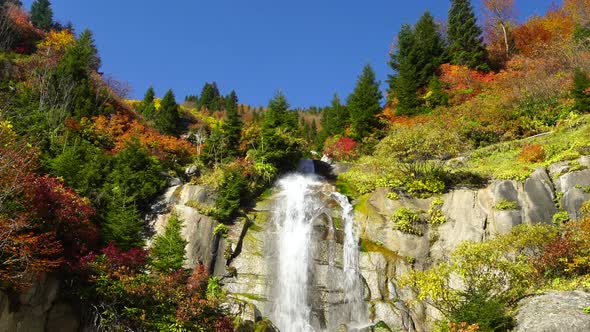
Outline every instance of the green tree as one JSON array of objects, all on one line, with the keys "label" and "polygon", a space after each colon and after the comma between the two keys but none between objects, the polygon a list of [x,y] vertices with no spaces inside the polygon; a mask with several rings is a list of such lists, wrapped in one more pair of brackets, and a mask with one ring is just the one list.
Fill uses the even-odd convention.
[{"label": "green tree", "polygon": [[413,50],[415,54],[416,68],[418,84],[421,87],[428,85],[429,81],[436,72],[441,63],[444,52],[444,44],[443,39],[439,31],[439,26],[435,23],[434,18],[427,10],[421,17],[414,27]]},{"label": "green tree", "polygon": [[572,91],[572,95],[574,99],[574,107],[576,111],[581,112],[590,112],[590,91],[589,93],[590,85],[590,79],[585,71],[580,70],[582,69],[577,69],[574,74],[574,82]]},{"label": "green tree", "polygon": [[146,92],[144,96],[144,98],[141,105],[140,106],[140,110],[147,119],[152,119],[154,116],[156,111],[155,106],[155,92],[152,86],[150,86]]},{"label": "green tree", "polygon": [[177,133],[180,118],[178,108],[173,91],[170,88],[164,96],[161,102],[161,108],[156,112],[155,119],[155,126],[161,133],[169,135],[176,135]]},{"label": "green tree", "polygon": [[467,66],[470,68],[485,71],[489,70],[489,65],[487,62],[487,52],[483,43],[482,30],[477,24],[477,20],[472,6],[470,0],[451,0],[451,7],[449,13],[447,37],[448,41],[447,55],[449,60],[454,64]]},{"label": "green tree", "polygon": [[0,8],[7,4],[13,4],[19,7],[22,7],[22,2],[18,0],[0,0]]},{"label": "green tree", "polygon": [[198,109],[207,109],[211,113],[217,111],[221,109],[220,100],[220,93],[218,88],[216,82],[211,83],[205,83],[201,92],[200,100],[199,98],[198,103]]},{"label": "green tree", "polygon": [[449,101],[449,96],[444,90],[441,82],[435,74],[431,79],[429,83],[429,90],[425,97],[426,105],[431,110],[439,106],[444,106],[448,105]]},{"label": "green tree", "polygon": [[282,92],[278,92],[269,103],[267,110],[264,116],[261,133],[260,144],[256,152],[256,156],[259,161],[273,164],[279,171],[285,171],[295,169],[298,160],[302,157],[301,149],[302,145],[301,133],[299,130],[298,117],[297,113],[289,110],[289,105],[285,96]]},{"label": "green tree", "polygon": [[134,204],[128,202],[125,192],[118,192],[110,199],[112,200],[107,207],[107,211],[102,229],[102,233],[106,242],[113,242],[119,247],[125,250],[138,247],[142,247],[144,243],[145,229],[140,212]]},{"label": "green tree", "polygon": [[228,150],[228,154],[232,156],[237,156],[239,153],[239,147],[241,139],[241,134],[243,122],[241,116],[238,111],[238,99],[236,93],[232,90],[228,97],[225,99],[226,103],[225,110],[226,108],[226,117],[225,121],[223,125],[223,132],[226,137],[227,146]]},{"label": "green tree", "polygon": [[31,16],[31,23],[42,30],[49,31],[53,24],[53,12],[51,6],[50,0],[36,0],[32,3],[30,12]]},{"label": "green tree", "polygon": [[157,235],[154,239],[151,251],[151,265],[157,270],[161,272],[167,273],[176,271],[182,268],[185,260],[185,248],[188,243],[181,235],[183,224],[183,222],[176,213],[172,213],[162,235]]},{"label": "green tree", "polygon": [[352,128],[354,132],[354,136],[359,139],[368,136],[372,130],[378,127],[380,123],[377,116],[381,111],[381,106],[380,102],[382,98],[382,94],[379,88],[379,83],[375,78],[375,74],[370,65],[366,65],[363,70],[362,74],[358,78],[356,86],[352,94],[349,95],[347,102],[351,117]]},{"label": "green tree", "polygon": [[335,93],[331,102],[330,106],[325,108],[322,112],[320,122],[322,127],[321,132],[319,136],[320,141],[322,142],[330,136],[344,134],[346,127],[350,121],[350,114],[346,106],[341,103],[339,96]]}]

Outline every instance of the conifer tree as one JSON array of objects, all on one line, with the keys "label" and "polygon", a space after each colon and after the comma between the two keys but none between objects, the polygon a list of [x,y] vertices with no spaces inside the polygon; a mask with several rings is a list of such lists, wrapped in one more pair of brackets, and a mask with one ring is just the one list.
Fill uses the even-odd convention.
[{"label": "conifer tree", "polygon": [[416,113],[420,103],[418,96],[418,90],[420,87],[418,69],[418,53],[415,38],[415,33],[410,25],[404,24],[401,28],[398,37],[396,52],[392,53],[389,65],[397,73],[389,76],[389,84],[388,97],[397,99],[397,104],[396,113],[407,115]]},{"label": "conifer tree", "polygon": [[579,112],[590,112],[590,79],[587,74],[587,73],[579,69],[577,69],[574,74],[574,85],[572,91],[572,95],[574,99],[574,109]]},{"label": "conifer tree", "polygon": [[335,92],[330,106],[323,109],[320,120],[321,126],[321,130],[317,138],[320,146],[329,136],[344,134],[346,127],[350,121],[350,114],[346,106],[341,103],[339,96]]},{"label": "conifer tree", "polygon": [[42,30],[49,31],[53,24],[53,12],[51,6],[50,0],[36,0],[32,3],[30,12],[31,16],[31,23]]},{"label": "conifer tree", "polygon": [[443,89],[442,83],[437,76],[433,76],[429,83],[429,91],[425,97],[426,105],[431,110],[439,106],[444,106],[448,105],[449,100],[449,96]]},{"label": "conifer tree", "polygon": [[379,120],[377,116],[381,111],[381,106],[380,102],[382,98],[382,94],[379,88],[379,82],[376,81],[375,74],[370,65],[366,65],[358,79],[354,91],[349,96],[347,101],[348,107],[350,111],[352,128],[354,132],[354,136],[359,139],[369,135],[371,130],[379,126]]},{"label": "conifer tree", "polygon": [[153,246],[151,250],[151,265],[157,270],[161,272],[167,273],[176,271],[182,268],[185,260],[185,248],[188,242],[182,238],[181,231],[182,233],[183,222],[176,213],[173,212],[164,230],[163,234],[157,235],[154,239]]},{"label": "conifer tree", "polygon": [[434,18],[427,10],[421,17],[414,27],[413,46],[413,53],[415,53],[415,62],[418,85],[421,87],[428,85],[432,77],[436,72],[442,61],[444,50],[444,43],[437,24],[435,23]]},{"label": "conifer tree", "polygon": [[144,96],[144,98],[140,107],[140,110],[147,119],[152,119],[154,116],[156,111],[155,108],[155,92],[152,86],[150,86],[146,92]]},{"label": "conifer tree", "polygon": [[231,92],[225,100],[227,105],[225,106],[226,112],[226,118],[223,127],[223,131],[226,138],[228,153],[232,156],[237,156],[239,151],[239,147],[241,138],[242,124],[242,119],[238,111],[238,99],[236,93],[232,90]]},{"label": "conifer tree", "polygon": [[156,127],[160,132],[164,134],[173,135],[177,134],[177,128],[179,120],[179,113],[178,108],[173,91],[169,89],[163,98],[161,104],[161,108],[156,112],[155,119],[155,123]]},{"label": "conifer tree", "polygon": [[107,209],[103,231],[104,237],[107,242],[113,242],[119,247],[125,250],[143,246],[144,227],[139,210],[132,203],[128,203],[126,198],[123,193],[118,193],[110,203]]},{"label": "conifer tree", "polygon": [[198,105],[199,109],[205,108],[211,113],[217,111],[221,109],[220,100],[220,93],[218,88],[216,82],[211,83],[205,83],[205,84],[201,92],[201,96],[199,100]]},{"label": "conifer tree", "polygon": [[477,24],[477,20],[472,6],[470,0],[451,0],[451,7],[449,12],[447,36],[448,40],[447,56],[451,63],[459,65],[464,65],[470,68],[485,71],[489,70],[489,66],[487,62],[487,53],[483,43],[482,30]]}]

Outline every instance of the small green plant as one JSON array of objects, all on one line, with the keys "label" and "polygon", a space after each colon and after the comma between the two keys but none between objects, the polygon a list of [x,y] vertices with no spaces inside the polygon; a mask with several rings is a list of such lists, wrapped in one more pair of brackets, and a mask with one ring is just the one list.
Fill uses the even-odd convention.
[{"label": "small green plant", "polygon": [[214,227],[213,234],[216,235],[220,234],[223,238],[227,238],[227,235],[229,231],[229,229],[226,225],[222,224],[218,224],[215,228]]},{"label": "small green plant", "polygon": [[444,202],[441,197],[437,197],[431,202],[428,213],[430,218],[429,222],[436,225],[443,224],[446,222],[446,218],[443,213],[442,210],[443,204],[444,206]]},{"label": "small green plant", "polygon": [[508,201],[503,199],[503,200],[500,201],[493,207],[497,210],[503,211],[510,210],[517,210],[518,208],[518,202],[514,201]]},{"label": "small green plant", "polygon": [[234,253],[232,247],[232,243],[230,242],[228,242],[224,250],[224,257],[226,260],[230,260],[233,256]]},{"label": "small green plant", "polygon": [[590,200],[589,200],[585,202],[581,205],[580,211],[584,217],[590,217]]},{"label": "small green plant", "polygon": [[570,218],[568,212],[566,211],[561,210],[554,215],[552,219],[553,224],[557,225],[558,226],[562,225],[570,221]]},{"label": "small green plant", "polygon": [[211,299],[217,299],[223,296],[223,290],[221,286],[220,279],[217,277],[211,277],[208,279],[207,288],[207,297]]},{"label": "small green plant", "polygon": [[568,171],[569,172],[573,172],[587,169],[587,166],[583,165],[578,161],[573,161],[570,163],[570,167]]},{"label": "small green plant", "polygon": [[585,314],[590,314],[590,306],[587,307],[583,308],[582,307],[582,312],[587,313]]},{"label": "small green plant", "polygon": [[399,200],[399,198],[400,198],[398,193],[394,192],[390,192],[388,193],[387,193],[386,197],[391,200]]},{"label": "small green plant", "polygon": [[394,213],[391,218],[395,225],[395,229],[405,233],[421,236],[423,234],[421,230],[416,228],[416,225],[422,221],[418,212],[405,207],[402,207],[397,209]]},{"label": "small green plant", "polygon": [[417,198],[426,198],[430,197],[435,194],[442,194],[446,187],[445,182],[437,178],[427,178],[425,179],[417,179],[411,180],[407,183],[406,183],[405,187],[409,194]]}]

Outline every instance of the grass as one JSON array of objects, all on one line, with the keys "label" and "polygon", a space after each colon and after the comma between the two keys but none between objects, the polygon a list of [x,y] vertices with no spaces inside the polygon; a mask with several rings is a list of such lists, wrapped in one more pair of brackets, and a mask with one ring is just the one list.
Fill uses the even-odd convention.
[{"label": "grass", "polygon": [[[553,132],[545,135],[496,144],[473,151],[469,160],[466,165],[458,170],[479,174],[491,178],[499,179],[524,180],[538,167],[548,166],[557,162],[576,159],[585,154],[590,154],[590,114],[571,118],[562,122]],[[524,146],[530,144],[538,144],[542,146],[546,154],[544,162],[530,163],[518,160],[518,156]]]}]

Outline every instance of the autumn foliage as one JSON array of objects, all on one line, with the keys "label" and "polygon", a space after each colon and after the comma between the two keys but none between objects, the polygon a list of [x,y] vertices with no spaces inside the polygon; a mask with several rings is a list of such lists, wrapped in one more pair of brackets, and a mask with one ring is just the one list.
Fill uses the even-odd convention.
[{"label": "autumn foliage", "polygon": [[88,136],[92,140],[102,145],[113,153],[117,153],[124,149],[128,142],[135,138],[137,138],[143,147],[160,160],[169,163],[188,163],[197,152],[197,148],[189,142],[172,136],[162,135],[152,128],[140,122],[130,114],[120,112],[107,116],[101,115],[91,120],[87,119],[82,119],[81,124],[83,134]]},{"label": "autumn foliage", "polygon": [[530,163],[535,163],[544,161],[545,157],[545,153],[544,149],[541,145],[537,144],[533,144],[531,145],[527,145],[523,146],[522,150],[518,157],[519,161]]},{"label": "autumn foliage", "polygon": [[324,154],[325,154],[336,160],[348,161],[354,159],[357,155],[357,142],[351,138],[347,137],[337,137],[337,136],[327,140],[325,144]]}]

